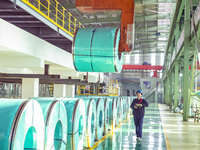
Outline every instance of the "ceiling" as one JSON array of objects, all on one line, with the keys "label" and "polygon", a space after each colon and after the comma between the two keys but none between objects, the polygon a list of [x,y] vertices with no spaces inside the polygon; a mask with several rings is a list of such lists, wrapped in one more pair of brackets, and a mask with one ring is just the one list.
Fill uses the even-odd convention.
[{"label": "ceiling", "polygon": [[[145,57],[149,56],[149,61],[151,56],[146,54],[153,53],[159,53],[155,57],[160,57],[160,53],[164,54],[167,44],[169,34],[170,26],[170,21],[172,17],[172,13],[176,2],[176,0],[135,0],[135,16],[134,23],[135,27],[134,38],[134,49],[130,52],[133,54],[144,54],[139,57],[142,57],[141,64],[143,63]],[[30,14],[19,7],[12,3],[8,0],[0,0],[0,18],[1,18],[45,40],[50,43],[55,45],[61,48],[66,51],[71,52],[72,42],[56,32],[39,20],[35,18]],[[107,11],[95,13],[81,13],[75,6],[75,0],[57,0],[63,6],[79,21],[86,27],[93,27],[102,28],[111,27],[120,28],[121,22],[121,11]],[[127,75],[128,78],[134,77],[135,78],[146,77],[150,77],[150,72],[142,71],[133,73],[128,71],[123,71],[122,74]],[[47,0],[39,0],[45,2]],[[124,77],[119,77],[123,80]]]},{"label": "ceiling", "polygon": [[[134,48],[131,52],[131,58],[135,58],[134,55],[137,54],[142,54],[137,58],[140,59],[138,64],[142,65],[144,61],[151,63],[151,53],[156,53],[155,57],[156,65],[161,65],[162,63],[156,61],[164,61],[164,54],[161,59],[161,53],[165,54],[166,45],[167,47],[168,38],[170,30],[170,21],[172,17],[173,9],[176,3],[176,0],[135,0],[135,17],[134,22],[135,26],[134,41]],[[112,12],[108,11],[109,12],[93,13],[82,13],[75,8],[75,1],[66,0],[68,1],[63,4],[68,6],[68,11],[74,15],[85,27],[100,27],[98,28],[107,27],[113,27],[120,28],[121,20],[121,12],[119,11]],[[149,70],[143,70],[139,71],[135,70],[124,70],[119,74],[114,77],[120,81],[118,82],[139,82],[139,78],[148,78],[152,76],[153,72]],[[130,64],[135,64],[135,60],[130,58]],[[162,76],[162,72],[158,72],[158,76]],[[126,59],[126,57],[123,58]]]},{"label": "ceiling", "polygon": [[[170,25],[175,7],[176,2],[177,0],[135,0],[135,10],[134,12],[135,16],[134,23],[135,27],[134,36],[134,48],[131,52],[132,55],[137,54],[141,54],[139,59],[141,59],[140,64],[147,60],[150,62],[151,57],[151,53],[156,53],[155,59],[159,61],[164,61],[164,57],[162,59],[160,54],[164,54],[167,46],[168,38],[170,31]],[[71,52],[72,42],[65,37],[59,34],[51,29],[46,25],[42,22],[38,20],[31,15],[12,3],[8,0],[0,0],[0,18],[1,18],[45,40],[50,43],[55,45],[65,50],[66,51]],[[78,10],[75,6],[76,0],[57,0],[60,4],[66,8],[72,15],[86,27],[93,27],[102,28],[111,27],[120,28],[121,22],[121,11],[107,11],[95,13],[83,13]],[[137,70],[133,73],[125,70],[121,73],[128,76],[128,78],[133,77],[133,78],[148,77],[150,76],[150,71],[137,71]],[[199,0],[193,0],[193,3],[199,3]],[[47,0],[39,0],[45,2]],[[121,79],[124,77],[120,77]]]},{"label": "ceiling", "polygon": [[[164,53],[166,44],[168,39],[169,32],[170,26],[170,21],[172,12],[173,4],[175,4],[176,0],[135,0],[135,31],[134,40],[135,38],[134,47],[132,53]],[[67,51],[71,52],[71,42],[59,35],[55,32],[51,31],[46,25],[18,7],[14,7],[14,4],[9,2],[9,0],[1,0],[0,13],[0,18],[4,19],[8,21],[49,42]],[[98,27],[102,28],[109,27],[113,27],[120,28],[121,16],[121,11],[107,11],[96,13],[81,13],[75,6],[75,0],[58,0],[66,9],[86,27]]]},{"label": "ceiling", "polygon": [[[134,48],[132,52],[133,53],[164,53],[166,44],[167,44],[170,27],[170,20],[172,16],[173,6],[176,2],[176,0],[135,0],[135,33],[134,37],[135,39]],[[115,11],[111,12],[111,11],[95,13],[82,13],[75,8],[75,0],[62,0],[59,2],[66,7],[71,14],[75,17],[86,27],[115,27],[120,28],[121,15],[121,11]]]}]

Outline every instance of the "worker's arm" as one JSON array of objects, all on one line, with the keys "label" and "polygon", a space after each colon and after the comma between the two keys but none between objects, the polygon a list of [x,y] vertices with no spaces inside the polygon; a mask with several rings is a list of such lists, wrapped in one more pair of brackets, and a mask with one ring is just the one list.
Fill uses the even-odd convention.
[{"label": "worker's arm", "polygon": [[133,100],[130,106],[130,108],[134,109],[135,103],[135,101]]},{"label": "worker's arm", "polygon": [[135,104],[136,107],[142,107],[144,105],[140,104]]},{"label": "worker's arm", "polygon": [[147,101],[143,99],[142,107],[143,106],[144,107],[148,107],[148,102]]}]

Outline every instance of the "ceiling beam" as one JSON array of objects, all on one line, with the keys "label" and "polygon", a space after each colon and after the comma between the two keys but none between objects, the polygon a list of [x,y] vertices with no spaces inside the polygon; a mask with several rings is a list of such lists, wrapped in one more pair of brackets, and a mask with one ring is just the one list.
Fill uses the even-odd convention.
[{"label": "ceiling beam", "polygon": [[146,53],[144,54],[151,53],[157,53],[155,54],[160,53],[164,53],[164,51],[143,51],[139,52],[131,52],[131,54],[143,54]]},{"label": "ceiling beam", "polygon": [[155,50],[153,51],[157,50],[161,50],[160,49],[166,50],[165,49],[164,47],[148,47],[144,48],[140,47],[142,48],[135,48],[134,51],[144,51],[149,50],[150,51]]},{"label": "ceiling beam", "polygon": [[138,70],[162,70],[162,67],[164,66],[159,66],[145,65],[123,65],[123,68],[122,69]]},{"label": "ceiling beam", "polygon": [[[145,32],[155,34],[157,31],[156,30],[154,31],[135,31],[135,33],[147,33]],[[161,31],[160,33],[168,34],[170,32],[168,31]]]},{"label": "ceiling beam", "polygon": [[0,73],[0,77],[5,77],[9,78],[7,77],[13,78],[11,77],[20,78],[41,78],[39,79],[44,78],[55,78],[59,79],[60,77],[60,75],[51,75],[37,74],[12,74]]},{"label": "ceiling beam", "polygon": [[66,4],[68,5],[63,5],[63,7],[70,10],[71,9],[76,9],[76,5],[74,4]]},{"label": "ceiling beam", "polygon": [[106,18],[100,18],[88,19],[86,18],[82,19],[78,19],[80,23],[81,22],[83,24],[95,24],[102,23],[106,23],[113,22],[111,23],[116,22],[120,22],[121,20],[121,18],[119,17],[108,17]]},{"label": "ceiling beam", "polygon": [[[159,28],[159,30],[169,30],[169,28],[165,25],[160,25]],[[148,27],[147,33],[149,31],[155,30],[156,31],[157,30],[157,26],[152,26],[154,27]],[[136,31],[145,31],[144,28],[140,28]]]},{"label": "ceiling beam", "polygon": [[[154,15],[147,15],[145,16],[147,21],[150,21],[160,19],[170,19],[170,15],[169,14],[152,14]],[[145,19],[143,18],[145,17],[141,16],[136,15],[135,18],[136,23],[137,21],[141,21]],[[158,15],[158,19],[157,16],[157,15]]]},{"label": "ceiling beam", "polygon": [[[157,0],[144,0],[144,4],[157,4],[158,3]],[[159,0],[159,3],[176,3],[176,0]],[[135,0],[135,4],[141,4],[143,3],[139,0]]]},{"label": "ceiling beam", "polygon": [[3,14],[0,14],[0,18],[5,19],[36,19],[31,15],[17,15],[19,14],[15,15]]},{"label": "ceiling beam", "polygon": [[164,40],[152,39],[139,39],[135,40],[135,42],[139,41],[142,42],[140,41],[145,42],[152,42],[150,41],[155,42],[155,41],[162,42],[168,42],[168,40]]}]

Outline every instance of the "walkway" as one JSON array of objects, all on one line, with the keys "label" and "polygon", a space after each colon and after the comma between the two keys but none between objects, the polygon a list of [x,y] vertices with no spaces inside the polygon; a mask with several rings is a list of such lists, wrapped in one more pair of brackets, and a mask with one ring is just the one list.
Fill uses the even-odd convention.
[{"label": "walkway", "polygon": [[131,118],[126,122],[121,125],[121,127],[117,128],[113,133],[113,134],[108,137],[101,143],[98,146],[95,150],[131,150],[135,149],[140,150],[167,150],[165,142],[164,134],[160,117],[158,105],[156,104],[150,104],[148,108],[146,108],[146,114],[144,118],[143,133],[143,137],[141,142],[139,144],[136,140],[134,125],[133,117],[129,117]]},{"label": "walkway", "polygon": [[169,107],[164,104],[150,104],[148,108],[146,108],[146,114],[144,119],[143,132],[143,137],[141,143],[139,143],[136,141],[134,125],[133,117],[130,117],[130,119],[122,124],[121,127],[119,127],[109,136],[98,145],[94,150],[147,150],[200,150],[200,122],[194,122],[194,119],[190,118],[188,122],[182,121],[182,115],[179,113],[174,113],[170,111]]}]

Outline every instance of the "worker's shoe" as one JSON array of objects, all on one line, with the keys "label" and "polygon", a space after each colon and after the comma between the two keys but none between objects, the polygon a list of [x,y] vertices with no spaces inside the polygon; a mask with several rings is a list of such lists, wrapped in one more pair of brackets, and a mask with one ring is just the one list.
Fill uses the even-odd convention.
[{"label": "worker's shoe", "polygon": [[138,136],[136,140],[139,142],[141,141],[141,138],[139,137]]}]

